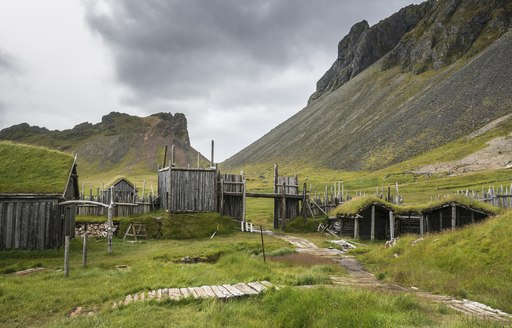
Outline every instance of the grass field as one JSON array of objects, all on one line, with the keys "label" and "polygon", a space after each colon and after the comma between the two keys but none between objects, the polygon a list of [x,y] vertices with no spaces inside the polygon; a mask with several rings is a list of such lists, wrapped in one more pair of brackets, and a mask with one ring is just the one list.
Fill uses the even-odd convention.
[{"label": "grass field", "polygon": [[[74,239],[71,246],[71,269],[69,278],[63,278],[62,269],[63,251],[9,251],[0,253],[0,270],[5,273],[0,276],[0,321],[4,327],[27,327],[36,326],[59,327],[119,327],[160,326],[191,327],[336,327],[342,322],[345,326],[414,327],[442,326],[447,327],[487,327],[493,324],[463,317],[442,306],[424,303],[407,294],[394,295],[339,287],[323,287],[312,289],[287,288],[248,299],[225,302],[215,300],[137,303],[112,310],[112,302],[122,299],[128,294],[151,289],[245,282],[266,279],[275,284],[291,286],[328,284],[330,275],[342,276],[346,273],[336,264],[308,264],[273,260],[271,255],[265,265],[262,260],[259,235],[236,233],[228,236],[183,241],[171,240],[154,240],[133,244],[114,239],[114,254],[107,255],[105,239],[91,239],[89,243],[89,263],[87,268],[81,268],[81,241]],[[268,254],[281,255],[290,253],[287,243],[274,238],[266,237],[265,244]],[[185,256],[201,256],[213,259],[213,263],[179,264],[173,261]],[[45,271],[23,276],[15,276],[7,273],[36,266],[45,267]],[[83,307],[83,313],[93,312],[91,316],[68,317],[77,306]],[[117,269],[118,265],[125,265],[128,269]]]}]

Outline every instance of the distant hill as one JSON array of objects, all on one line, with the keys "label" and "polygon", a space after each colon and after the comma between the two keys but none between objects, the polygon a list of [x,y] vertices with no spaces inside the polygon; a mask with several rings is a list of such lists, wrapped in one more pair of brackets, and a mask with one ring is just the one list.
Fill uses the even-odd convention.
[{"label": "distant hill", "polygon": [[356,24],[338,46],[338,57],[333,65],[317,83],[317,90],[311,97],[306,107],[258,140],[223,163],[227,167],[275,161],[286,162],[298,161],[324,167],[348,170],[374,170],[398,163],[472,133],[489,123],[512,112],[512,32],[508,31],[512,24],[512,2],[507,0],[478,1],[474,0],[434,0],[410,6],[371,27],[364,21]]},{"label": "distant hill", "polygon": [[[187,127],[187,119],[183,114],[159,113],[144,118],[116,112],[103,116],[101,122],[93,124],[87,122],[79,124],[71,129],[60,131],[53,131],[24,123],[7,128],[0,131],[0,140],[9,140],[21,143],[43,146],[67,152],[74,152],[78,153],[79,175],[88,176],[111,172],[111,175],[127,175],[131,176],[155,173],[159,165],[163,165],[163,150],[165,145],[175,145],[176,162],[179,166],[196,165],[197,161],[197,151],[191,147]],[[201,156],[202,164],[206,162],[205,158]]]}]

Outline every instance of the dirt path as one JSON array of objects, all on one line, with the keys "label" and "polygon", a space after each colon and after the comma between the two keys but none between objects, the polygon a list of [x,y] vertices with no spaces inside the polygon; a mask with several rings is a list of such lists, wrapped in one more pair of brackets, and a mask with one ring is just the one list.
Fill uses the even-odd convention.
[{"label": "dirt path", "polygon": [[424,292],[416,288],[408,288],[393,284],[383,282],[379,280],[372,274],[366,271],[356,258],[348,255],[344,252],[336,249],[320,248],[318,246],[306,239],[288,235],[280,234],[271,234],[275,237],[286,241],[295,246],[297,251],[302,253],[306,253],[330,259],[342,265],[348,271],[348,277],[331,277],[332,282],[337,285],[354,286],[398,292],[405,292],[413,294],[418,297],[438,303],[442,303],[453,309],[465,314],[475,316],[484,319],[490,319],[507,323],[512,323],[512,315],[490,307],[484,304],[467,300],[458,300],[452,297]]}]

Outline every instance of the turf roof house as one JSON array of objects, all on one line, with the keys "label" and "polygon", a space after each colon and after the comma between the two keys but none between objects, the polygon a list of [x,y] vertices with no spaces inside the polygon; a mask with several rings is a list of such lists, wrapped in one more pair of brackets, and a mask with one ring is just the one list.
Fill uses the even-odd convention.
[{"label": "turf roof house", "polygon": [[76,167],[76,158],[64,153],[47,149],[25,145],[8,143],[0,143],[0,250],[11,249],[54,249],[63,245],[65,235],[74,236],[75,217],[76,209],[74,205],[58,206],[62,202],[68,200],[74,200],[79,198],[78,178]]},{"label": "turf roof house", "polygon": [[473,223],[479,222],[496,213],[497,209],[486,204],[461,197],[453,197],[418,207],[398,206],[386,202],[374,197],[359,197],[337,207],[333,212],[336,218],[330,219],[329,226],[339,234],[352,236],[356,239],[391,239],[399,235],[407,233],[422,234],[460,227]]}]

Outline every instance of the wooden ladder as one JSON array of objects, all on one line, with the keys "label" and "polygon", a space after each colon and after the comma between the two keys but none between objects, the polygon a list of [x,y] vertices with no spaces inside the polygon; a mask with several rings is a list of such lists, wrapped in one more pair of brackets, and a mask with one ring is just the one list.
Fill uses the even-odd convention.
[{"label": "wooden ladder", "polygon": [[147,240],[148,238],[145,227],[144,223],[134,222],[130,222],[129,226],[123,238],[124,241],[127,237],[133,237],[133,241],[137,241],[138,238],[144,238]]}]

